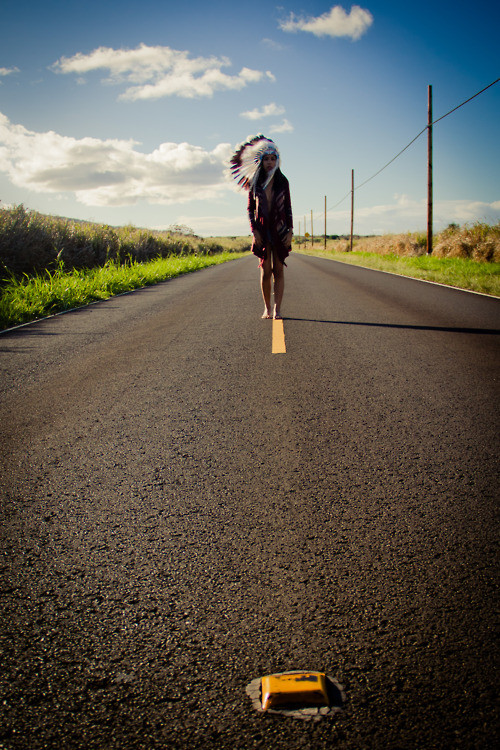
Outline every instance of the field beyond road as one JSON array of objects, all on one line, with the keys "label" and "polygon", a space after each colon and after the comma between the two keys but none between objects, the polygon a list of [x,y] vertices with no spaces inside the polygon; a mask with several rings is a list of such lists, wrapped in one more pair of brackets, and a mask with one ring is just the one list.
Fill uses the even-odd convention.
[{"label": "field beyond road", "polygon": [[460,258],[439,258],[431,255],[407,256],[402,256],[365,251],[340,252],[333,250],[324,250],[317,246],[305,249],[301,248],[296,252],[306,255],[325,258],[363,267],[463,289],[493,296],[500,297],[500,263],[478,262],[473,260]]},{"label": "field beyond road", "polygon": [[[11,209],[0,208],[0,261],[4,267],[4,276],[0,284],[0,329],[14,326],[143,286],[240,256],[250,249],[250,237],[198,238],[186,227],[174,227],[172,231],[152,231],[129,227],[118,228],[43,215],[28,211],[22,205]],[[345,239],[328,240],[326,245],[309,245],[305,238],[296,237],[292,245],[295,251],[436,282],[500,297],[500,225],[490,226],[478,223],[471,227],[451,225],[436,237],[434,255],[424,255],[425,237],[417,234],[356,238],[353,253]]]},{"label": "field beyond road", "polygon": [[352,250],[347,238],[327,239],[326,248],[322,238],[317,238],[314,244],[302,237],[295,240],[295,246],[300,253],[333,259],[352,264],[451,286],[494,296],[500,296],[500,224],[492,226],[480,223],[470,226],[466,225],[462,227],[453,224],[433,238],[433,254],[426,255],[426,234],[414,233],[368,237],[355,237]]}]

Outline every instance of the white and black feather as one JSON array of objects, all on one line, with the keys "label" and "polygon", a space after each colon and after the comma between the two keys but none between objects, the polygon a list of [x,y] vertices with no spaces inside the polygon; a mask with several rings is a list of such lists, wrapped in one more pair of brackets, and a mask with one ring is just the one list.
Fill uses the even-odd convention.
[{"label": "white and black feather", "polygon": [[[230,161],[230,172],[240,188],[247,190],[254,189],[263,157],[268,153],[274,153],[277,158],[276,168],[279,168],[279,152],[274,142],[263,135],[259,134],[246,141],[238,147]],[[267,182],[271,179],[272,173],[268,178]]]}]

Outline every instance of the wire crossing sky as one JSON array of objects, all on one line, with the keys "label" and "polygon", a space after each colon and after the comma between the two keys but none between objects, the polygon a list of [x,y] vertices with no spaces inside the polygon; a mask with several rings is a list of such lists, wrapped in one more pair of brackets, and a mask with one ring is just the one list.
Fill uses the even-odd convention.
[{"label": "wire crossing sky", "polygon": [[424,134],[427,127],[427,87],[432,84],[434,113],[448,113],[435,119],[434,140],[434,227],[436,231],[451,223],[500,220],[499,148],[500,86],[495,85],[500,69],[497,35],[500,19],[499,5],[481,0],[473,5],[447,0],[406,4],[390,0],[351,5],[313,2],[272,5],[256,0],[250,6],[226,0],[212,0],[209,14],[202,0],[180,4],[169,0],[110,1],[51,0],[5,5],[2,11],[2,47],[0,54],[0,206],[20,204],[47,213],[117,225],[128,224],[156,229],[184,223],[200,235],[249,235],[245,197],[227,177],[228,160],[235,147],[247,137],[261,132],[277,141],[283,170],[290,181],[296,228],[303,217],[323,213],[327,195],[328,234],[348,233],[351,209],[341,205],[350,194],[352,168],[356,176],[356,234],[424,230],[426,223],[427,158]]},{"label": "wire crossing sky", "polygon": [[[355,192],[363,187],[380,174],[398,158],[428,130],[429,126],[426,126],[402,149],[388,162],[370,177],[366,179],[359,185],[355,186],[354,191]],[[500,82],[500,78],[494,81],[472,96],[448,112],[432,122],[432,126],[444,119],[475,98],[494,85]],[[341,200],[329,209],[327,211],[331,210],[339,205],[351,195],[352,190],[350,190]]]}]

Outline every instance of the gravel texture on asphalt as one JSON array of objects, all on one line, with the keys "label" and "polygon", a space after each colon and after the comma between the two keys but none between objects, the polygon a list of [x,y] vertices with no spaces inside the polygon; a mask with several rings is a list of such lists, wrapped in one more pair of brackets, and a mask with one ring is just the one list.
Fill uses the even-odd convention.
[{"label": "gravel texture on asphalt", "polygon": [[[256,260],[245,258],[0,335],[2,460],[0,747],[4,750],[130,750],[224,748],[391,750],[495,747],[498,739],[498,386],[500,301],[318,259],[292,256],[286,274],[284,317],[287,354],[271,355],[271,323],[261,320]],[[257,713],[244,689],[257,676],[295,669],[324,671],[344,685],[345,710],[316,723]]]}]

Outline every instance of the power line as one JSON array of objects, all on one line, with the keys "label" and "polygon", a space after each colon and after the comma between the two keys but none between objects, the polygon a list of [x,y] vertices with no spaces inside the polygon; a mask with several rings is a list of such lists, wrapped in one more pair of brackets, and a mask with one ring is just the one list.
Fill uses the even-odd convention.
[{"label": "power line", "polygon": [[[357,190],[364,186],[382,172],[409,148],[422,134],[428,130],[429,125],[424,128],[397,154],[381,168],[354,189]],[[500,78],[497,79],[457,106],[442,116],[438,118],[431,123],[433,125],[439,122],[487,90],[500,81]],[[335,208],[343,202],[350,195],[352,191],[348,191],[346,195],[337,203],[333,206],[327,209],[327,213]]]},{"label": "power line", "polygon": [[454,108],[444,115],[437,119],[432,123],[433,125],[440,121],[466,104],[500,81],[500,78],[497,79],[471,97]]},{"label": "power line", "polygon": [[342,202],[348,198],[351,193],[351,190],[349,190],[346,194],[339,202],[327,209],[327,213],[331,210],[332,210],[342,203]]},{"label": "power line", "polygon": [[383,171],[391,164],[401,155],[427,130],[427,125],[423,130],[419,132],[417,136],[395,156],[380,169],[374,174],[362,183],[356,187],[356,191],[361,188]]}]

